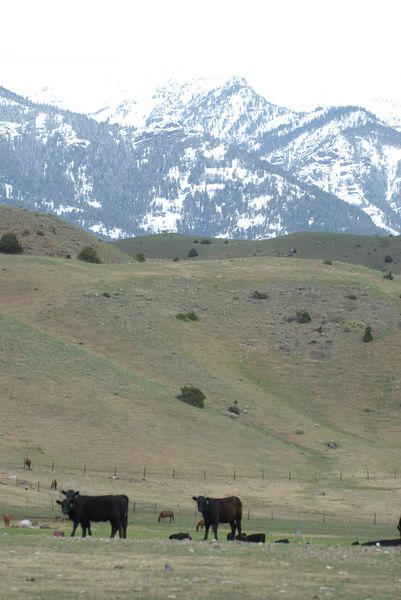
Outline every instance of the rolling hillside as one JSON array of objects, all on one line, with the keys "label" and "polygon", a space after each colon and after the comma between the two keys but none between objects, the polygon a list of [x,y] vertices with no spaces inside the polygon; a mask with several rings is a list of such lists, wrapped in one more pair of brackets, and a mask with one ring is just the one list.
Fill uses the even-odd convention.
[{"label": "rolling hillside", "polygon": [[[148,260],[144,263],[96,265],[50,257],[0,255],[1,387],[3,416],[0,427],[3,470],[15,469],[28,454],[38,471],[54,462],[62,469],[81,469],[84,462],[93,471],[112,472],[115,464],[129,473],[146,467],[161,472],[179,472],[198,477],[200,486],[204,470],[232,479],[234,469],[239,476],[260,477],[261,471],[269,481],[286,479],[289,471],[309,483],[294,485],[285,501],[290,504],[316,505],[316,495],[310,488],[314,472],[321,477],[337,478],[339,472],[358,474],[362,470],[388,477],[398,467],[400,448],[400,384],[398,360],[401,350],[400,279],[386,280],[379,271],[335,261],[331,265],[317,259],[253,256],[246,258],[182,261]],[[371,499],[346,483],[347,491],[331,489],[331,495],[321,502],[352,506],[371,505]],[[206,395],[204,410],[181,403],[176,397],[183,385],[199,386]],[[284,504],[270,486],[262,491],[273,503]],[[175,315],[194,311],[199,320],[184,322]],[[372,327],[373,341],[365,344],[362,339],[366,326]],[[233,419],[227,408],[236,401],[242,412]],[[306,310],[312,321],[299,324],[295,315]],[[386,493],[386,502],[395,505],[398,487]],[[260,485],[252,484],[243,494],[260,494]],[[375,502],[384,507],[383,494],[375,491]],[[256,300],[255,291],[268,297]]]},{"label": "rolling hillside", "polygon": [[242,258],[255,256],[288,257],[338,261],[347,262],[380,270],[401,273],[401,236],[375,236],[332,233],[308,233],[292,234],[271,239],[254,241],[248,240],[227,240],[197,236],[189,236],[167,233],[159,235],[143,236],[113,242],[113,244],[131,256],[135,256],[141,252],[148,258],[179,259],[188,259],[188,254],[191,249],[195,249],[197,253],[195,260],[206,259]]},{"label": "rolling hillside", "polygon": [[117,248],[104,242],[92,234],[49,213],[34,211],[8,206],[0,205],[0,236],[11,231],[15,233],[23,249],[23,255],[40,255],[72,259],[76,259],[81,249],[85,246],[89,245],[95,248],[102,262],[109,263],[127,262],[129,258]]}]

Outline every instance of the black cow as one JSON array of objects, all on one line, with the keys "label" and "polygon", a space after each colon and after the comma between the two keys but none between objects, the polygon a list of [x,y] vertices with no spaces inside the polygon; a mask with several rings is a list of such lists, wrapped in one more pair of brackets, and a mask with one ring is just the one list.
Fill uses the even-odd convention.
[{"label": "black cow", "polygon": [[181,533],[171,534],[169,537],[170,540],[186,540],[184,539],[192,540],[191,536],[187,533],[179,532]]},{"label": "black cow", "polygon": [[275,540],[274,544],[275,543],[286,543],[284,544],[290,543],[289,539],[285,538],[283,539]]},{"label": "black cow", "polygon": [[397,538],[398,539],[388,540],[381,540],[364,542],[359,545],[366,546],[400,546],[401,544],[401,539]]},{"label": "black cow", "polygon": [[[238,533],[235,537],[235,540],[240,541],[251,543],[265,543],[266,539],[266,535],[264,533],[250,534],[249,535],[244,532],[243,532],[239,535]],[[227,540],[233,540],[234,538],[231,532],[230,531],[227,535]]]},{"label": "black cow", "polygon": [[399,522],[397,526],[398,531],[400,532],[400,537],[401,535],[401,518],[400,516]]},{"label": "black cow", "polygon": [[229,523],[231,527],[233,539],[237,528],[238,534],[241,535],[242,503],[240,499],[235,496],[223,498],[211,498],[202,496],[192,497],[197,503],[198,511],[202,513],[203,519],[205,523],[205,531],[204,540],[207,540],[210,526],[211,526],[217,541],[217,531],[219,523]]},{"label": "black cow", "polygon": [[128,519],[128,506],[129,500],[126,495],[115,495],[93,496],[80,495],[78,491],[70,490],[67,491],[61,490],[66,497],[63,501],[57,500],[56,502],[61,505],[62,512],[70,518],[73,522],[73,527],[71,536],[74,536],[76,529],[80,523],[82,530],[82,537],[86,537],[86,532],[91,536],[91,529],[90,525],[91,521],[99,522],[110,521],[111,525],[111,538],[115,537],[117,530],[120,538],[126,538],[127,525]]}]

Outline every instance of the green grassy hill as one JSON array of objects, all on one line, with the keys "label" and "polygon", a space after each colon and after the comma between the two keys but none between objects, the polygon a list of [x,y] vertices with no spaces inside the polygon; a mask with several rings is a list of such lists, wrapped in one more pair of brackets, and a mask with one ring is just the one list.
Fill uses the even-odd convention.
[{"label": "green grassy hill", "polygon": [[401,237],[386,237],[345,234],[317,233],[299,233],[268,240],[251,241],[245,240],[227,240],[166,233],[162,234],[127,239],[113,242],[113,244],[133,257],[142,252],[146,258],[183,259],[188,259],[188,254],[191,249],[195,249],[199,255],[190,260],[233,258],[260,256],[288,257],[338,261],[361,265],[376,269],[401,273]]},{"label": "green grassy hill", "polygon": [[[128,490],[143,502],[183,503],[192,510],[191,495],[204,492],[211,495],[237,493],[262,516],[273,510],[308,510],[359,514],[384,513],[393,522],[399,510],[400,399],[401,303],[401,280],[396,271],[399,238],[362,238],[305,234],[259,243],[213,240],[211,244],[196,244],[200,257],[174,262],[170,257],[188,253],[188,238],[167,235],[138,239],[147,261],[120,262],[127,257],[104,242],[98,242],[104,263],[98,265],[56,257],[56,250],[33,244],[18,256],[0,254],[0,389],[2,402],[0,483],[3,483],[0,510],[11,511],[28,503],[25,488],[8,482],[10,473],[29,478],[29,486],[41,483],[41,491],[29,499],[39,508],[50,501],[49,481],[54,474],[67,486],[91,491]],[[2,230],[29,231],[24,239],[57,240],[59,251],[76,240],[83,244],[94,237],[67,226],[59,230],[59,220],[38,214],[20,223],[18,212],[1,221]],[[175,398],[185,384],[198,387],[206,394],[205,409],[196,409]],[[394,280],[383,278],[384,258],[391,254]],[[21,470],[24,455],[31,457],[35,470],[28,475]],[[351,262],[378,256],[383,260],[368,267]],[[269,248],[270,257],[256,251],[237,257],[246,248]],[[368,325],[374,338],[369,344],[361,341]],[[176,315],[194,312],[199,320],[181,320]],[[309,312],[310,322],[299,323],[296,313]],[[227,410],[236,401],[241,411],[237,418]],[[110,479],[117,465],[121,480]],[[159,258],[167,253],[165,242],[171,244],[167,261]],[[346,261],[335,260],[341,250]],[[45,235],[36,233],[40,225]]]},{"label": "green grassy hill", "polygon": [[[372,485],[368,482],[351,483],[353,474],[393,478],[400,454],[400,419],[401,279],[386,280],[380,272],[344,263],[286,258],[256,257],[229,260],[173,261],[148,260],[144,263],[96,265],[47,257],[0,255],[0,368],[3,417],[0,426],[3,469],[15,469],[26,455],[31,457],[37,472],[54,461],[59,468],[79,470],[85,462],[92,472],[112,472],[115,465],[129,473],[146,467],[158,473],[198,474],[196,489],[203,486],[202,473],[222,475],[232,491],[233,475],[260,478],[262,471],[266,480],[281,482],[291,473],[299,482],[286,491],[286,504],[316,507],[317,488],[312,491],[314,473],[331,492],[326,501],[332,507],[355,506],[371,501],[358,487]],[[254,479],[242,492],[256,498],[261,494],[275,505],[283,506],[282,484],[267,489]],[[203,410],[184,404],[175,398],[184,384],[198,387],[207,395]],[[376,489],[371,497],[380,506],[395,503],[398,481],[394,479],[385,496]],[[194,311],[200,319],[188,322],[177,319],[176,314]],[[295,318],[299,311],[308,311],[312,321],[300,324]],[[227,410],[236,400],[242,412],[234,419]],[[365,344],[362,339],[366,326],[372,327],[373,341]],[[340,490],[334,483],[342,472],[345,480]],[[254,291],[268,297],[256,300]]]},{"label": "green grassy hill", "polygon": [[17,235],[18,240],[22,247],[24,255],[37,255],[76,259],[82,248],[88,245],[96,250],[101,261],[108,263],[118,263],[130,261],[129,257],[116,247],[97,238],[93,235],[49,213],[35,212],[15,207],[0,205],[0,238],[4,233],[13,232]]}]

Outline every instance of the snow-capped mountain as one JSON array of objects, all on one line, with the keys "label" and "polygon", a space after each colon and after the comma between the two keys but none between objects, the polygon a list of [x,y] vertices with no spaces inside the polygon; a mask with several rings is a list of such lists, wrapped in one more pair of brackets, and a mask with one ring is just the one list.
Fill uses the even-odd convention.
[{"label": "snow-capped mountain", "polygon": [[[401,133],[362,107],[339,107],[321,108],[309,113],[299,113],[272,104],[255,92],[243,78],[233,77],[229,79],[150,85],[137,94],[112,88],[94,101],[86,101],[86,115],[62,109],[62,96],[45,87],[27,99],[0,87],[0,202],[51,211],[105,237],[121,237],[164,231],[242,238],[265,238],[301,230],[321,230],[395,234],[401,232]],[[72,109],[66,100],[65,109]]]}]

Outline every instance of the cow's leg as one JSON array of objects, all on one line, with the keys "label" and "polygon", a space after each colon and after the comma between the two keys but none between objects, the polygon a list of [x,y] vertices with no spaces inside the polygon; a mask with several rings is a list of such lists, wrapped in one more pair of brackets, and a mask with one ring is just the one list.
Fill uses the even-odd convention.
[{"label": "cow's leg", "polygon": [[235,540],[236,523],[237,522],[234,521],[230,522],[230,523],[232,535],[232,538],[230,539]]},{"label": "cow's leg", "polygon": [[71,533],[71,537],[73,537],[75,534],[77,528],[79,524],[79,522],[73,522],[73,528]]},{"label": "cow's leg", "polygon": [[213,531],[214,533],[214,537],[217,541],[218,538],[217,533],[218,526],[218,522],[214,522],[212,526]]},{"label": "cow's leg", "polygon": [[238,535],[241,536],[241,519],[237,519],[236,523],[238,531]]},{"label": "cow's leg", "polygon": [[205,531],[204,540],[207,540],[208,538],[208,534],[210,525],[209,524],[205,524]]},{"label": "cow's leg", "polygon": [[127,536],[127,515],[125,515],[123,519],[122,525],[123,527],[123,538],[126,538]]}]

